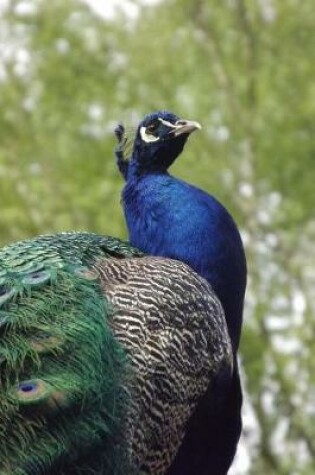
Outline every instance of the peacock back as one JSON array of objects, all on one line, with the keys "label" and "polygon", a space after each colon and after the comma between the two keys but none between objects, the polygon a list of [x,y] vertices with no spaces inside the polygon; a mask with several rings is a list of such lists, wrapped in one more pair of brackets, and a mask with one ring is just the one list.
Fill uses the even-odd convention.
[{"label": "peacock back", "polygon": [[89,473],[109,475],[138,474],[162,475],[167,471],[184,436],[187,422],[201,396],[212,380],[228,385],[232,369],[232,352],[222,309],[210,286],[187,266],[177,261],[145,256],[127,243],[114,238],[87,233],[62,233],[14,243],[0,250],[0,475],[73,474]]}]

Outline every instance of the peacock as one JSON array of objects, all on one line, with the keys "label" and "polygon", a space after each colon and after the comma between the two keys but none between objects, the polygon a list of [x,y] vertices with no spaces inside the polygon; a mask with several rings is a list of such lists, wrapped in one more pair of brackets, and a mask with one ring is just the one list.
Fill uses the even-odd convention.
[{"label": "peacock", "polygon": [[217,410],[213,412],[213,385],[211,380],[205,393],[199,397],[195,410],[188,422],[184,439],[172,464],[168,471],[168,475],[226,475],[233,459],[241,431],[241,417],[242,393],[237,358],[237,353],[240,340],[246,280],[246,259],[239,231],[232,217],[222,204],[211,195],[169,174],[168,169],[180,154],[190,134],[201,127],[199,123],[182,119],[169,111],[159,111],[147,115],[140,123],[135,132],[131,134],[120,124],[116,129],[118,144],[116,148],[116,159],[119,170],[125,181],[122,193],[122,203],[129,234],[130,243],[145,253],[154,256],[165,257],[186,263],[201,277],[208,282],[222,305],[233,353],[233,375],[226,392],[218,391]]},{"label": "peacock", "polygon": [[[209,283],[189,266],[179,260],[145,254],[131,244],[112,237],[83,232],[64,232],[9,244],[0,251],[0,475],[163,475],[177,471],[177,452],[182,459],[182,447],[187,446],[186,434],[195,432],[195,415],[206,392],[207,396],[207,416],[211,410],[214,421],[230,388],[233,375],[233,352],[222,306]],[[186,458],[196,458],[197,453],[186,453]]]}]

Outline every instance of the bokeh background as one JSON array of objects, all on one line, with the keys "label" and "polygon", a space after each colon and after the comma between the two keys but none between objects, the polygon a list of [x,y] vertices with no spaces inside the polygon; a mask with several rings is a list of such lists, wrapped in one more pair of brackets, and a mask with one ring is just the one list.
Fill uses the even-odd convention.
[{"label": "bokeh background", "polygon": [[204,130],[194,134],[172,173],[216,195],[230,210],[240,226],[248,257],[249,278],[241,352],[244,384],[247,392],[244,414],[244,434],[231,475],[310,475],[315,473],[315,362],[314,354],[315,248],[314,188],[315,184],[315,17],[313,0],[138,0],[66,0],[0,0],[0,244],[44,233],[68,230],[85,230],[127,237],[120,204],[121,181],[113,157],[113,128],[118,120],[134,126],[145,113],[162,108],[170,109],[182,117],[201,121]]}]

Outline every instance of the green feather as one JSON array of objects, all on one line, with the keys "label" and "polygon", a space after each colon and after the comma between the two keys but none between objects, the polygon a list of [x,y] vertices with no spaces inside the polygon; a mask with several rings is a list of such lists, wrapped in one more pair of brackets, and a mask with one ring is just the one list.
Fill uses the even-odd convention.
[{"label": "green feather", "polygon": [[[26,475],[45,473],[49,468],[59,474],[83,473],[88,466],[90,473],[123,475],[130,472],[123,448],[121,429],[121,422],[124,416],[123,408],[128,406],[128,397],[123,387],[123,380],[129,370],[128,361],[122,348],[113,335],[108,323],[111,312],[100,286],[97,273],[90,266],[96,258],[113,256],[142,255],[127,244],[116,239],[81,233],[64,233],[13,244],[0,250],[0,432],[1,445],[0,464],[0,474]],[[92,455],[98,449],[98,458]]]}]

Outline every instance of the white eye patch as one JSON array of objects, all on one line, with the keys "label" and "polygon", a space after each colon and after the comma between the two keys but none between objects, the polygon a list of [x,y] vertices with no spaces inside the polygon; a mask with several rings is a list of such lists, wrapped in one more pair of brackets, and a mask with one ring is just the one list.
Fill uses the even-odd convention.
[{"label": "white eye patch", "polygon": [[155,142],[159,140],[159,137],[157,137],[151,134],[147,134],[146,131],[146,126],[145,128],[144,126],[140,128],[140,134],[141,138],[144,142],[149,143]]},{"label": "white eye patch", "polygon": [[174,129],[178,128],[178,126],[173,124],[168,121],[165,120],[161,118],[158,118],[159,121],[164,125],[170,128]]}]

